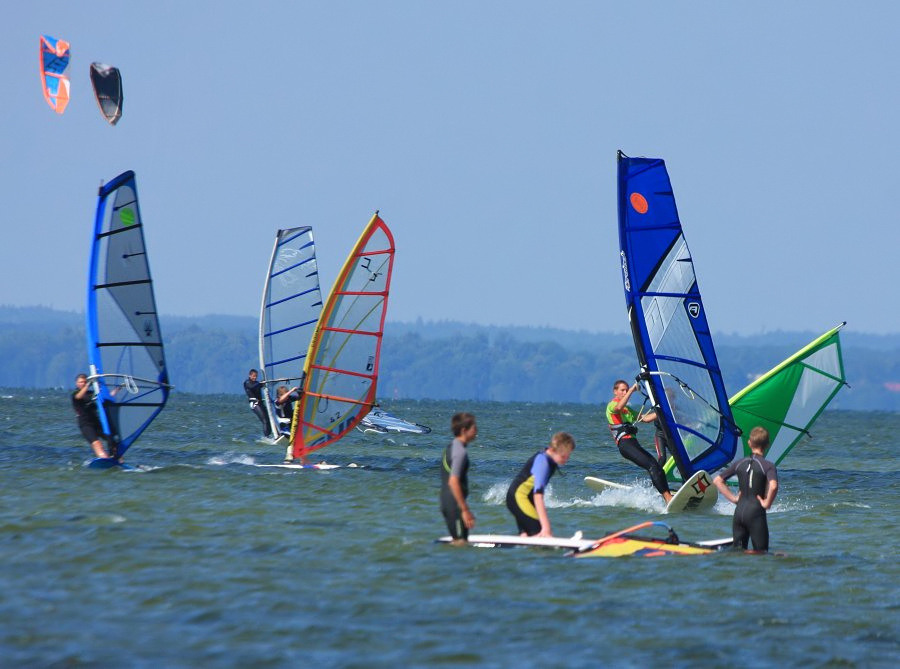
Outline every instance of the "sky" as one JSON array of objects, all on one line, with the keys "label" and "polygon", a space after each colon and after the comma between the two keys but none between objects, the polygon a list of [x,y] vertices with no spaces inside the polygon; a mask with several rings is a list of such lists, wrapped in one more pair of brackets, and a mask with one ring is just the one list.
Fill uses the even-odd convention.
[{"label": "sky", "polygon": [[[278,228],[312,225],[325,292],[375,209],[393,231],[397,250],[387,319],[554,327],[595,332],[624,332],[627,326],[618,254],[615,152],[665,159],[712,331],[750,335],[774,331],[823,331],[846,319],[848,332],[900,333],[897,280],[898,216],[891,204],[898,174],[900,95],[898,83],[900,3],[821,0],[572,2],[463,0],[452,2],[130,0],[111,9],[107,2],[49,0],[11,4],[0,23],[2,114],[0,129],[0,304],[83,311],[97,187],[125,170],[135,170],[158,309],[163,316],[258,315],[267,264]],[[71,42],[71,102],[63,115],[54,114],[41,95],[37,45],[42,32]],[[115,65],[122,71],[125,100],[122,121],[109,127],[94,102],[88,72],[92,60]]]}]

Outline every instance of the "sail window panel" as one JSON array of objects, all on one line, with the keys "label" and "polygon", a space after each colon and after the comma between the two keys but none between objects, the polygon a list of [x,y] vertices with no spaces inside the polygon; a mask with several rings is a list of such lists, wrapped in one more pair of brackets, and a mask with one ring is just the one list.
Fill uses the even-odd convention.
[{"label": "sail window panel", "polygon": [[842,368],[839,348],[837,344],[831,344],[811,354],[805,358],[804,362],[811,367],[814,367],[838,379],[843,378],[843,372]]},{"label": "sail window panel", "polygon": [[341,332],[330,330],[323,330],[321,337],[321,342],[316,366],[327,369],[340,369],[355,374],[370,376],[375,374],[375,358],[379,337],[375,334],[361,334],[357,332]]},{"label": "sail window panel", "polygon": [[[665,373],[662,377],[664,391],[669,400],[671,409],[677,425],[689,428],[688,430],[679,429],[686,450],[692,459],[699,456],[709,448],[710,444],[716,441],[720,432],[720,415],[697,395],[707,398],[714,393],[706,375],[702,369],[689,365],[666,360],[659,360],[659,370]],[[666,373],[682,379],[694,392],[693,396],[684,391],[673,378],[665,375]],[[701,434],[703,439],[698,438],[693,432]]]}]

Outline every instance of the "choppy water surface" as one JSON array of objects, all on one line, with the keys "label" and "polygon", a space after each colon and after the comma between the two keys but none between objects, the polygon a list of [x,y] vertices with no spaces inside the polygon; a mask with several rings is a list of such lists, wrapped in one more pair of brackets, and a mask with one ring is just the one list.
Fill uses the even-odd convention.
[{"label": "choppy water surface", "polygon": [[[554,477],[548,498],[555,534],[592,536],[661,517],[662,503],[641,471],[621,460],[605,433],[599,408],[588,406],[386,401],[385,409],[435,429],[422,437],[354,435],[319,453],[330,462],[363,466],[329,471],[294,471],[250,466],[281,461],[282,449],[257,442],[258,423],[239,396],[174,395],[165,411],[128,454],[136,472],[88,470],[89,449],[77,432],[66,393],[4,390],[0,407],[0,666],[270,667],[527,666],[767,666],[894,667],[900,662],[898,413],[826,412],[814,430],[814,441],[799,447],[780,467],[781,492],[769,517],[773,546],[783,557],[730,554],[690,557],[571,560],[554,551],[459,549],[433,543],[445,530],[437,505],[440,451],[449,440],[449,418],[455,410],[471,410],[479,419],[480,437],[471,447],[471,503],[481,532],[512,533],[515,527],[503,504],[506,487],[523,462],[560,428],[574,433],[578,447],[564,474]],[[665,516],[684,539],[706,539],[729,536],[732,507],[721,499],[712,514]],[[585,474],[639,485],[635,491],[595,493],[582,484]]]}]

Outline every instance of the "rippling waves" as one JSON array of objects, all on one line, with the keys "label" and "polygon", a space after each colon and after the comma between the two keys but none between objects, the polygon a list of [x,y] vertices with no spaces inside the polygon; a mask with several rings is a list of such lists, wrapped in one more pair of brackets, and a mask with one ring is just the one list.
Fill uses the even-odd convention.
[{"label": "rippling waves", "polygon": [[[258,423],[239,396],[177,395],[128,455],[138,470],[97,472],[84,467],[90,452],[77,433],[65,393],[4,390],[0,399],[0,574],[0,666],[273,667],[521,666],[642,667],[653,665],[895,667],[900,659],[900,570],[897,566],[898,502],[897,413],[827,412],[814,429],[815,440],[798,448],[780,467],[781,492],[769,517],[775,558],[731,553],[694,557],[569,560],[556,551],[457,549],[432,542],[445,531],[437,504],[440,452],[448,440],[449,417],[456,410],[471,410],[479,419],[480,437],[471,447],[471,502],[480,532],[513,533],[515,526],[504,507],[505,488],[524,461],[561,428],[573,433],[578,445],[570,464],[553,481],[547,498],[556,535],[598,535],[660,516],[664,506],[642,472],[620,458],[608,438],[599,408],[590,406],[428,402],[386,402],[387,410],[435,428],[431,435],[379,437],[356,433],[320,453],[332,463],[361,465],[328,471],[257,468],[254,463],[278,463],[284,451],[257,441]],[[710,514],[665,517],[686,540],[729,536],[732,508],[721,500]],[[594,493],[581,483],[585,474],[635,484],[634,490]]]}]

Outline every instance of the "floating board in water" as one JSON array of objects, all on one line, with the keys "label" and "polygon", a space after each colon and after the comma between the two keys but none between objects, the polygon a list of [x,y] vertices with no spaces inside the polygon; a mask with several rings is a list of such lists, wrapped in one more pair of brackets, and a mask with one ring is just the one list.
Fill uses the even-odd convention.
[{"label": "floating board in water", "polygon": [[732,538],[693,543],[686,542],[668,543],[665,539],[631,536],[619,536],[605,541],[593,542],[597,545],[573,551],[570,555],[574,557],[619,557],[626,556],[649,557],[658,557],[672,555],[699,555],[713,553],[732,544]]},{"label": "floating board in water", "polygon": [[[524,537],[516,535],[484,534],[470,534],[468,538],[469,545],[482,548],[507,548],[519,546],[526,546],[562,549],[579,549],[592,546],[597,540],[584,540],[579,532],[570,538],[556,537]],[[449,543],[453,541],[451,536],[442,536],[437,541],[443,543]]]},{"label": "floating board in water", "polygon": [[360,422],[357,426],[357,429],[364,433],[371,433],[384,434],[392,432],[399,433],[406,433],[423,435],[431,432],[431,428],[426,426],[404,420],[389,413],[381,409],[376,409],[371,410]]},{"label": "floating board in water", "polygon": [[704,511],[713,507],[717,501],[718,490],[713,484],[707,472],[700,470],[692,475],[674,494],[667,506],[665,513],[675,513],[687,511]]},{"label": "floating board in water", "polygon": [[89,468],[98,469],[108,469],[116,467],[126,470],[135,469],[132,466],[122,462],[115,458],[107,457],[109,458],[94,458],[88,465]]},{"label": "floating board in water", "polygon": [[626,490],[630,489],[632,486],[625,485],[590,476],[584,477],[584,482],[593,490],[600,492],[611,489]]},{"label": "floating board in water", "polygon": [[252,464],[252,466],[259,467],[265,467],[289,469],[310,469],[327,470],[345,467],[358,467],[358,465],[352,464],[344,466],[342,465],[324,463],[310,464],[295,464]]},{"label": "floating board in water", "polygon": [[[625,556],[656,557],[672,555],[699,555],[712,553],[731,545],[732,538],[697,542],[682,542],[671,527],[660,521],[648,521],[606,536],[593,542],[588,546],[573,550],[566,556],[577,557],[620,557]],[[646,537],[633,534],[634,531],[653,527],[662,527],[668,532],[665,538]]]}]

